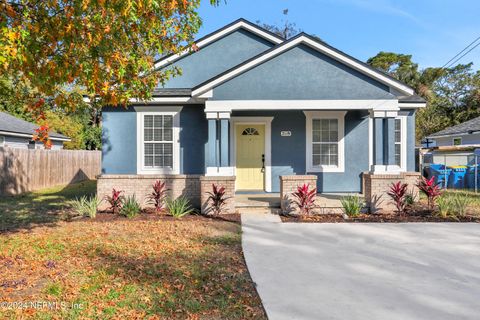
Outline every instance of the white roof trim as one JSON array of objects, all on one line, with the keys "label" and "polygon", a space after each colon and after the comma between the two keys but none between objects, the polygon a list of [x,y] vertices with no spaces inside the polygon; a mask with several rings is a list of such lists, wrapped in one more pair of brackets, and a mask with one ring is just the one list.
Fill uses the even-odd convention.
[{"label": "white roof trim", "polygon": [[[283,41],[277,37],[276,37],[271,34],[264,31],[260,28],[247,23],[244,21],[240,21],[224,29],[219,32],[214,32],[211,36],[207,37],[196,43],[197,48],[201,48],[223,37],[228,34],[241,28],[243,28],[255,34],[276,44],[282,43]],[[179,53],[165,58],[155,63],[154,68],[156,69],[164,66],[177,60],[183,56],[191,52],[192,51],[187,49]]]},{"label": "white roof trim", "polygon": [[398,111],[398,100],[390,100],[382,99],[380,100],[227,100],[223,101],[219,100],[207,100],[205,103],[205,112],[230,112],[234,110],[320,110],[356,110],[360,109],[369,110]]},{"label": "white roof trim", "polygon": [[426,102],[424,103],[399,103],[399,107],[403,109],[409,109],[414,108],[414,109],[418,108],[422,108],[426,106]]},{"label": "white roof trim", "polygon": [[[28,138],[33,138],[33,135],[31,134],[17,133],[6,131],[0,131],[0,135],[5,136],[23,137]],[[50,140],[57,141],[65,141],[67,142],[72,140],[69,138],[50,137],[49,137]]]},{"label": "white roof trim", "polygon": [[303,35],[295,39],[282,45],[251,61],[236,68],[225,74],[206,83],[192,92],[192,96],[197,96],[221,84],[243,72],[244,72],[274,57],[279,54],[292,48],[300,44],[305,44],[351,67],[356,70],[365,74],[387,85],[396,89],[405,94],[412,95],[414,94],[414,90],[394,80],[383,74],[365,66],[357,61],[326,46]]}]

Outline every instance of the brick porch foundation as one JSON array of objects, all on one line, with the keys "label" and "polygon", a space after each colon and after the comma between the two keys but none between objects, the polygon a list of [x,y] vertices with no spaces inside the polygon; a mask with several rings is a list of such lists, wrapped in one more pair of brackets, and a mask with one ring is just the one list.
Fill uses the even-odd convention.
[{"label": "brick porch foundation", "polygon": [[[147,197],[152,191],[152,185],[158,180],[166,182],[169,197],[176,198],[180,196],[184,196],[190,200],[192,207],[200,208],[200,175],[99,175],[97,182],[97,194],[99,199],[103,199],[107,195],[111,195],[112,188],[124,191],[125,196],[134,195],[142,206],[143,208],[153,206],[148,203]],[[99,208],[101,210],[107,209],[108,204],[103,200]]]},{"label": "brick porch foundation", "polygon": [[367,207],[369,207],[371,213],[378,213],[384,211],[392,211],[396,210],[395,206],[391,199],[387,193],[390,188],[391,184],[400,181],[408,184],[408,190],[413,193],[418,201],[419,193],[418,188],[415,186],[420,176],[420,173],[414,172],[404,172],[397,174],[373,174],[369,172],[365,172],[363,175],[363,179],[364,193]]},{"label": "brick porch foundation", "polygon": [[226,202],[223,213],[235,213],[235,176],[200,176],[200,194],[201,210],[202,214],[208,214],[212,213],[210,204],[208,200],[209,194],[208,196],[207,192],[212,192],[212,184],[225,187],[225,196],[229,198]]},{"label": "brick porch foundation", "polygon": [[302,186],[304,184],[309,184],[311,189],[317,186],[317,175],[290,175],[288,176],[280,176],[280,193],[281,209],[283,213],[289,213],[297,211],[297,209],[291,202],[293,198],[292,193],[296,191],[298,186]]}]

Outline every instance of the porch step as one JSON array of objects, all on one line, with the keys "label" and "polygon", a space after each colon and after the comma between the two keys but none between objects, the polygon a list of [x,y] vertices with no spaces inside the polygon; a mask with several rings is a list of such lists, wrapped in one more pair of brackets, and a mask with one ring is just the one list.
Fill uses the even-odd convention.
[{"label": "porch step", "polygon": [[278,215],[281,213],[281,209],[279,208],[258,207],[243,207],[239,208],[237,207],[236,209],[236,213],[241,214],[269,214]]}]

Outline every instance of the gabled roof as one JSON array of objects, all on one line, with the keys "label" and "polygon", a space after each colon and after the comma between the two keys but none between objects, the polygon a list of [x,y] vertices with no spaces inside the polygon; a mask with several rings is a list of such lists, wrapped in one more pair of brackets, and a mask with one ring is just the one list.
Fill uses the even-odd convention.
[{"label": "gabled roof", "polygon": [[[205,36],[195,41],[196,47],[201,48],[239,29],[244,29],[274,44],[282,43],[285,39],[265,29],[242,18],[237,20]],[[186,55],[192,52],[190,50],[186,50],[180,53],[168,55],[159,59],[154,65],[155,69],[165,66],[172,63]]]},{"label": "gabled roof", "polygon": [[319,39],[312,37],[304,33],[300,34],[236,66],[216,76],[193,88],[192,92],[192,96],[198,96],[229,80],[242,73],[247,71],[264,62],[269,60],[294,47],[304,44],[338,61],[343,64],[360,72],[380,82],[401,92],[406,95],[410,96],[415,94],[414,90],[410,87],[387,74],[380,71],[363,62],[332,47]]},{"label": "gabled roof", "polygon": [[447,128],[436,133],[430,135],[429,137],[432,138],[446,136],[456,135],[469,134],[477,132],[480,132],[480,117],[475,118],[457,125],[450,127]]},{"label": "gabled roof", "polygon": [[[35,129],[39,127],[37,124],[31,123],[13,116],[4,112],[0,112],[0,135],[23,135],[31,137],[35,133]],[[69,141],[70,138],[61,134],[52,131],[49,134],[50,139],[53,140]]]}]

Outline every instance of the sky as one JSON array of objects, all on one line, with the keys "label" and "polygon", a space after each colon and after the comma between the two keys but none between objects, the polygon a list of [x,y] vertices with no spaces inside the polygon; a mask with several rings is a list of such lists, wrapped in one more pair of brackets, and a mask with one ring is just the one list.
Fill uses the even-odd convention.
[{"label": "sky", "polygon": [[[244,18],[252,22],[259,22],[271,24],[281,24],[286,18],[304,32],[316,35],[329,44],[359,59],[364,61],[382,51],[387,51],[413,55],[413,61],[419,63],[421,68],[442,66],[480,35],[480,0],[314,0],[227,0],[216,7],[212,7],[207,0],[203,0],[199,12],[203,22],[199,37],[209,33],[239,18]],[[480,69],[480,45],[458,62],[463,63],[473,62],[476,70]],[[287,17],[282,14],[284,9],[289,9]]]}]

